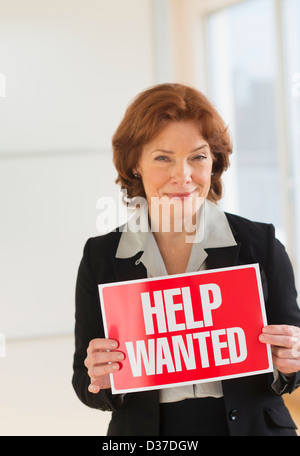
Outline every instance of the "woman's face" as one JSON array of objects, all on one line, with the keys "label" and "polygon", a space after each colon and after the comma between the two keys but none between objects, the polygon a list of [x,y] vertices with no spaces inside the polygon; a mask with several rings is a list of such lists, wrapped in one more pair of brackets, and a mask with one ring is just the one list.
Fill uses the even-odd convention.
[{"label": "woman's face", "polygon": [[134,171],[138,173],[143,183],[149,207],[151,209],[151,199],[155,197],[160,199],[164,197],[168,199],[176,198],[176,200],[185,203],[189,201],[189,206],[194,208],[192,212],[199,208],[199,204],[190,204],[192,201],[196,201],[196,197],[202,201],[207,197],[210,188],[213,160],[209,145],[204,138],[200,135],[198,125],[192,121],[179,121],[177,122],[172,122],[164,129],[150,142],[143,147],[139,163]]}]

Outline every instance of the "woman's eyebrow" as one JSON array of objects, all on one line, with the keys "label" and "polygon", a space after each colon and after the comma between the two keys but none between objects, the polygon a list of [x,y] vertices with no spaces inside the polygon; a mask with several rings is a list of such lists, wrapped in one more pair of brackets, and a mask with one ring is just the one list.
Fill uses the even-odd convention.
[{"label": "woman's eyebrow", "polygon": [[[163,149],[159,149],[161,148],[157,149],[156,149],[152,151],[152,153],[157,152],[161,152],[169,154],[174,154],[175,152]],[[191,153],[198,151],[204,148],[208,148],[209,147],[208,144],[202,144],[201,146],[197,147],[198,148],[192,150]]]},{"label": "woman's eyebrow", "polygon": [[152,153],[155,152],[161,152],[169,154],[174,154],[174,152],[172,151],[170,151],[162,149],[156,149],[152,151]]},{"label": "woman's eyebrow", "polygon": [[208,148],[209,147],[208,144],[202,144],[202,145],[191,151],[191,152],[195,152],[200,150],[204,148]]}]

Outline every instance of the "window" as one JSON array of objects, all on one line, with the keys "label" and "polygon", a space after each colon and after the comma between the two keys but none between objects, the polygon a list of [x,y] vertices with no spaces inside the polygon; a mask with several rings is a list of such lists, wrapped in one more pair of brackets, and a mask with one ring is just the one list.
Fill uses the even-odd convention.
[{"label": "window", "polygon": [[285,94],[287,106],[286,112],[287,114],[287,129],[289,152],[289,157],[290,173],[289,184],[291,207],[293,214],[295,238],[296,240],[294,249],[298,267],[298,289],[300,286],[300,242],[299,238],[300,228],[300,4],[299,0],[284,0],[282,3],[282,17],[283,41],[285,88]]},{"label": "window", "polygon": [[300,135],[299,131],[300,119],[300,0],[246,0],[208,14],[207,19],[207,29],[209,80],[208,94],[228,124],[233,137],[234,149],[231,168],[224,176],[225,192],[223,205],[225,209],[254,220],[274,223],[276,230],[276,235],[287,247],[295,267],[300,263],[300,243],[296,235],[300,228],[300,217],[298,212],[300,208]]}]

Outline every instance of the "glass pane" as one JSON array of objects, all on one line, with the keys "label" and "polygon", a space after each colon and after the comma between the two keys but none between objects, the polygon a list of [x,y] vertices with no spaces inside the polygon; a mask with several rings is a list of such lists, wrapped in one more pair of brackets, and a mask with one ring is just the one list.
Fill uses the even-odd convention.
[{"label": "glass pane", "polygon": [[300,285],[300,242],[299,238],[300,226],[300,4],[299,0],[283,0],[282,3],[283,32],[284,44],[286,93],[287,107],[287,120],[289,140],[290,164],[290,173],[291,177],[290,186],[290,195],[294,214],[295,226],[294,230],[296,234],[295,239],[296,243],[295,256],[297,262],[298,288]]},{"label": "glass pane", "polygon": [[210,66],[210,97],[223,116],[233,136],[234,148],[232,159],[232,169],[224,175],[225,188],[224,209],[235,212],[253,220],[271,222],[276,225],[277,235],[285,242],[285,236],[281,208],[280,179],[278,161],[278,147],[276,121],[276,47],[274,5],[272,0],[250,0],[221,10],[210,15],[208,19],[208,34]]}]

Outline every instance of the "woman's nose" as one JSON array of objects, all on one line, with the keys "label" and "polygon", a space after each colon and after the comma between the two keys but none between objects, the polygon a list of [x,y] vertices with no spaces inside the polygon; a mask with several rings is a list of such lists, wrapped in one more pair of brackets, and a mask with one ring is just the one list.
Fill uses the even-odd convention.
[{"label": "woman's nose", "polygon": [[171,178],[171,182],[175,184],[182,185],[184,185],[191,182],[192,178],[191,173],[192,175],[192,171],[191,168],[188,164],[184,163],[177,163],[179,164],[175,164],[172,170]]}]

